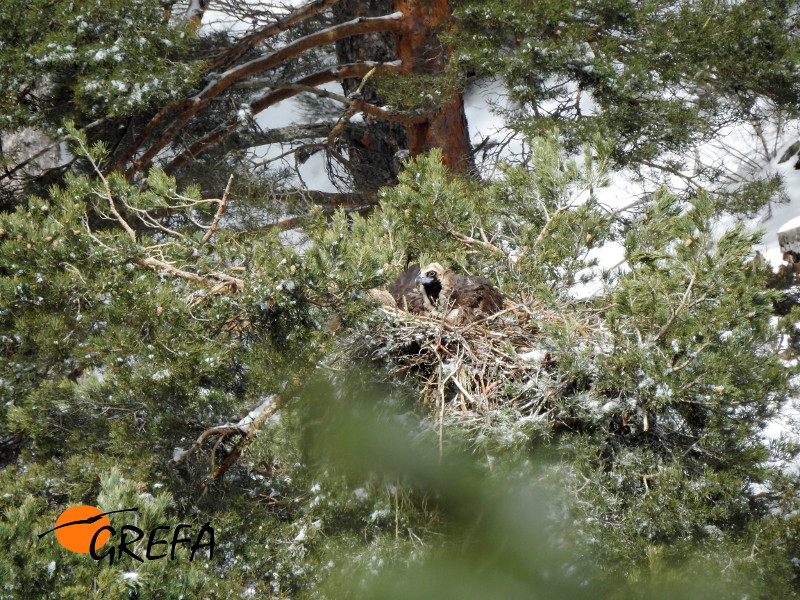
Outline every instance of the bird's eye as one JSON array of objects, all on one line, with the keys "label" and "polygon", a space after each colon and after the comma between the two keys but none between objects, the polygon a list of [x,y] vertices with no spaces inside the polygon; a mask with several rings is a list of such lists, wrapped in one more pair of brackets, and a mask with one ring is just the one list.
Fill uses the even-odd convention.
[{"label": "bird's eye", "polygon": [[427,276],[432,278],[436,276],[436,272],[434,271],[429,271],[428,273],[427,271]]}]

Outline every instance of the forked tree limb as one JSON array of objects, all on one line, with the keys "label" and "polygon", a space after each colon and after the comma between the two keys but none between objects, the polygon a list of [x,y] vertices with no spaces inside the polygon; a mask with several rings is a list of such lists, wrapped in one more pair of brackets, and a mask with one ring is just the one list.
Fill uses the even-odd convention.
[{"label": "forked tree limb", "polygon": [[240,457],[269,418],[276,414],[283,404],[282,396],[274,393],[247,415],[244,420],[248,421],[246,425],[236,424],[237,428],[242,431],[242,437],[221,463],[201,482],[200,486],[203,493],[208,491],[209,484],[223,476]]},{"label": "forked tree limb", "polygon": [[[292,84],[287,84],[252,101],[248,107],[251,114],[255,115],[280,102],[296,95],[309,88],[344,79],[363,77],[372,70],[396,70],[399,66],[394,63],[379,64],[370,62],[343,65],[314,73],[298,80]],[[173,172],[194,158],[238,129],[242,122],[237,118],[233,118],[218,126],[172,160],[164,169],[168,172]],[[293,85],[306,86],[302,88],[289,87]],[[268,84],[259,83],[263,88]]]},{"label": "forked tree limb", "polygon": [[242,289],[245,285],[244,280],[219,272],[212,272],[202,275],[180,269],[165,261],[151,257],[144,257],[137,255],[133,255],[130,260],[135,264],[139,266],[168,274],[197,284],[217,292],[224,291],[236,292]]},{"label": "forked tree limb", "polygon": [[[308,50],[329,44],[344,38],[362,34],[399,30],[403,13],[397,12],[386,16],[366,18],[358,18],[302,37],[271,53],[234,67],[222,73],[209,75],[206,87],[192,97],[175,103],[176,110],[163,109],[151,121],[123,158],[118,161],[114,168],[120,170],[131,160],[133,156],[144,144],[157,125],[169,115],[172,119],[172,123],[139,159],[134,160],[126,172],[126,176],[131,177],[137,172],[147,168],[153,160],[188,123],[192,118],[210,102],[239,81],[256,74],[265,72]],[[170,116],[176,111],[180,111],[176,116]]]},{"label": "forked tree limb", "polygon": [[[214,481],[220,479],[235,463],[239,459],[250,444],[256,437],[268,419],[275,415],[294,394],[303,387],[311,373],[311,369],[305,368],[296,373],[286,384],[281,392],[269,396],[234,426],[242,431],[242,436],[231,451],[219,465],[208,475],[204,478],[200,485],[203,493],[207,492],[210,485]],[[183,458],[179,453],[178,458]],[[200,448],[196,447],[193,452]]]},{"label": "forked tree limb", "polygon": [[[240,435],[244,439],[262,426],[265,420],[275,414],[280,407],[281,401],[279,395],[273,394],[264,399],[259,405],[236,423],[228,423],[208,428],[201,433],[188,449],[184,450],[177,449],[173,459],[173,464],[177,465],[184,464],[191,456],[199,451],[206,442],[214,436],[219,436],[215,448],[220,441],[233,435]],[[211,477],[216,478],[212,473]]]},{"label": "forked tree limb", "polygon": [[495,245],[485,240],[479,240],[455,231],[450,231],[450,234],[456,239],[469,246],[480,246],[492,253],[506,256],[505,252]]}]

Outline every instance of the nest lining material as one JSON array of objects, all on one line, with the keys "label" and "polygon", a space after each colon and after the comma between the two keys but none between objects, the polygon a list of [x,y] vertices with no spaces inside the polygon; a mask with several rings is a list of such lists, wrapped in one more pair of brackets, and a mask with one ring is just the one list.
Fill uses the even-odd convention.
[{"label": "nest lining material", "polygon": [[468,416],[508,408],[533,417],[543,417],[548,411],[549,400],[557,391],[552,376],[553,364],[543,327],[547,324],[569,323],[580,339],[590,339],[600,324],[592,311],[554,312],[534,302],[513,305],[497,313],[461,327],[455,326],[442,320],[383,308],[379,310],[386,317],[374,324],[368,333],[360,332],[350,337],[347,354],[383,364],[392,377],[406,379],[412,377],[419,381],[423,404],[454,415]]}]

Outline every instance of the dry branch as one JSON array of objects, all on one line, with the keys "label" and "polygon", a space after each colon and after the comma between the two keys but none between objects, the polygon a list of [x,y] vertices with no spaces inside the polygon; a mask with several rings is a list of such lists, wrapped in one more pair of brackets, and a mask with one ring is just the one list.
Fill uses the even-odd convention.
[{"label": "dry branch", "polygon": [[221,217],[227,204],[228,199],[233,178],[233,174],[231,174],[219,204],[217,212],[211,225],[199,244],[201,246],[208,242],[215,232],[218,227]]},{"label": "dry branch", "polygon": [[205,275],[201,275],[180,269],[165,261],[151,257],[142,257],[134,254],[130,261],[139,266],[157,271],[164,272],[170,275],[195,283],[204,287],[211,288],[211,293],[216,293],[235,292],[241,290],[245,284],[243,280],[223,273],[215,272],[210,272]]},{"label": "dry branch", "polygon": [[[220,443],[229,437],[237,435],[242,438],[237,446],[243,441],[251,439],[253,434],[262,427],[264,422],[270,417],[275,414],[280,407],[281,403],[278,395],[273,394],[264,399],[259,405],[236,423],[227,423],[209,428],[202,432],[192,445],[187,450],[176,449],[173,459],[173,464],[177,465],[184,464],[189,458],[200,450],[211,438],[216,438],[214,448],[218,447]],[[217,479],[222,473],[215,474],[218,469],[209,476]],[[242,448],[237,455],[237,458],[241,453]]]},{"label": "dry branch", "polygon": [[450,233],[453,237],[469,246],[480,246],[492,253],[506,256],[505,252],[495,245],[485,240],[479,240],[455,231],[450,231]]},{"label": "dry branch", "polygon": [[[103,242],[90,228],[88,216],[82,219],[85,228],[92,240],[105,249],[113,253],[131,252],[129,260],[138,266],[164,273],[198,284],[210,290],[206,293],[193,297],[192,304],[197,304],[210,295],[225,293],[236,293],[244,287],[245,281],[227,274],[214,271],[201,275],[181,269],[164,259],[143,255],[146,252],[161,251],[175,242],[169,241],[145,248],[139,247],[136,231],[117,207],[118,200],[113,195],[109,181],[104,175],[82,140],[78,137],[77,142],[92,165],[103,186],[103,191],[93,192],[103,201],[102,206],[107,205],[111,216],[105,215],[100,205],[94,205],[101,217],[116,222],[127,234],[135,248],[133,252],[128,248],[113,248]],[[215,232],[227,202],[232,180],[231,175],[221,200],[199,200],[177,195],[171,199],[181,203],[170,205],[169,210],[189,209],[206,203],[218,203],[217,213],[198,247],[207,242]],[[126,214],[133,215],[146,225],[159,230],[172,238],[186,239],[184,235],[161,224],[145,210],[132,205],[123,198],[119,201]]]},{"label": "dry branch", "polygon": [[[241,150],[269,144],[281,144],[295,142],[301,140],[326,139],[339,121],[328,121],[308,124],[294,124],[283,127],[265,130],[260,132],[248,133],[235,142],[235,146]],[[350,121],[345,124],[344,131],[349,137],[360,138],[367,134],[367,126],[363,123]]]}]

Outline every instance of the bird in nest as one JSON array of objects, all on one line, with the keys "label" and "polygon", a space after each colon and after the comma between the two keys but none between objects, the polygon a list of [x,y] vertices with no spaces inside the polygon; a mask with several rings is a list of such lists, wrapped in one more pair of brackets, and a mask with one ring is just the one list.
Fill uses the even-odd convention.
[{"label": "bird in nest", "polygon": [[381,290],[371,290],[370,294],[388,307],[431,317],[442,316],[446,322],[457,325],[464,325],[475,321],[483,315],[491,315],[501,310],[503,305],[503,296],[487,278],[480,276],[465,276],[456,274],[435,262],[425,266],[413,265],[406,268],[388,288],[388,292]]}]

